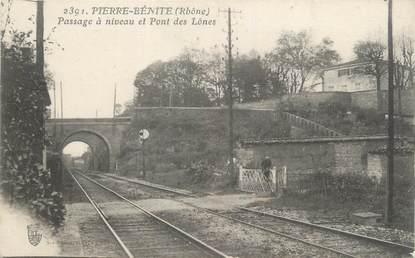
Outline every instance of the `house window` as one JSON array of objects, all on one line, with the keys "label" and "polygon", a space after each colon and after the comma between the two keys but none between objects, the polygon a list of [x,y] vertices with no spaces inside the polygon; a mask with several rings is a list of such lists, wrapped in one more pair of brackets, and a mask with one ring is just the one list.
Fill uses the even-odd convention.
[{"label": "house window", "polygon": [[346,75],[350,75],[350,69],[341,69],[339,70],[338,71],[338,77],[344,76]]},{"label": "house window", "polygon": [[353,67],[351,73],[354,74],[362,74],[364,72],[365,68],[363,67]]}]

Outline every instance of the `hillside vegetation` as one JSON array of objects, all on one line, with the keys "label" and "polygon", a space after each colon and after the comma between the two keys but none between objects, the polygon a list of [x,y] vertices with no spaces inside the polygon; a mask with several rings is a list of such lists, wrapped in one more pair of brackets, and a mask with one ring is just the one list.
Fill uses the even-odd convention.
[{"label": "hillside vegetation", "polygon": [[[378,135],[387,133],[387,121],[384,112],[380,112],[375,108],[363,108],[356,106],[347,105],[343,103],[327,100],[314,105],[306,100],[297,100],[287,99],[278,103],[276,110],[285,111],[302,117],[321,124],[327,127],[347,135]],[[397,135],[407,135],[411,133],[411,128],[409,123],[402,119],[397,118],[395,121],[396,131]]]},{"label": "hillside vegetation", "polygon": [[[133,133],[142,128],[149,130],[150,136],[144,145],[146,170],[155,173],[168,173],[179,170],[189,171],[200,176],[205,171],[212,173],[224,173],[226,168],[228,145],[228,116],[227,109],[178,109],[161,108],[153,110],[139,111],[140,115],[136,117],[129,132],[124,136],[119,164],[124,164],[120,169],[124,174],[137,175],[142,166],[142,145],[137,142],[137,135]],[[272,117],[272,112],[268,111],[234,110],[234,133],[235,145],[238,139],[247,138],[265,139],[288,136],[290,128],[283,123],[273,122]]]}]

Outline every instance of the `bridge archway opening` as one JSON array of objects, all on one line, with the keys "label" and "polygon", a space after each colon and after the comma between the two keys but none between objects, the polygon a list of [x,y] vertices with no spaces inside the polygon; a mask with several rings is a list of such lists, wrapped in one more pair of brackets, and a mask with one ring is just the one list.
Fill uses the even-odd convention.
[{"label": "bridge archway opening", "polygon": [[62,145],[62,159],[63,163],[66,168],[73,168],[88,169],[103,172],[110,172],[110,160],[111,150],[108,141],[102,136],[94,132],[88,131],[77,131],[66,137]]}]

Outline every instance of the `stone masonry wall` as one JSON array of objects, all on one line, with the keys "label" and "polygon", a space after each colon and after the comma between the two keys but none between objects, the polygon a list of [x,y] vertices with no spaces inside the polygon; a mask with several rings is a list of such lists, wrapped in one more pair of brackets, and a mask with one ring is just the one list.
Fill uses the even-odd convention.
[{"label": "stone masonry wall", "polygon": [[297,94],[290,95],[286,95],[281,98],[276,102],[285,102],[289,101],[293,103],[294,107],[297,104],[302,104],[307,103],[313,106],[317,107],[321,103],[331,101],[329,102],[334,102],[341,103],[346,106],[350,106],[351,102],[351,98],[350,93],[346,92],[306,92]]},{"label": "stone masonry wall", "polygon": [[[307,92],[285,96],[280,99],[276,100],[276,103],[285,103],[289,101],[295,105],[308,103],[307,104],[315,107],[324,102],[333,102],[340,103],[347,107],[359,107],[364,109],[377,108],[377,94],[376,90],[372,90],[368,91],[348,92]],[[413,115],[413,104],[415,101],[415,97],[412,90],[406,90],[401,92],[402,111],[404,115]],[[387,105],[387,91],[382,91],[382,98],[384,110],[386,113]],[[395,110],[397,113],[398,107],[398,94],[396,90],[394,94],[395,104]]]},{"label": "stone masonry wall", "polygon": [[[396,153],[394,159],[394,167],[395,177],[410,178],[414,175],[414,157],[413,153]],[[387,167],[387,158],[385,153],[368,153],[368,175],[379,179],[386,175]]]},{"label": "stone masonry wall", "polygon": [[386,143],[386,141],[374,140],[370,140],[368,141],[357,141],[339,142],[334,144],[335,146],[333,155],[335,156],[335,165],[334,172],[337,173],[366,172],[368,167],[368,152],[378,148]]},{"label": "stone masonry wall", "polygon": [[[354,92],[350,93],[351,95],[351,105],[366,109],[371,108],[377,108],[377,95],[376,91],[362,91],[360,92]],[[407,115],[413,115],[413,104],[415,101],[415,97],[412,90],[401,91],[402,114]],[[387,91],[382,91],[382,101],[384,109],[384,112],[387,112],[387,106],[388,100],[387,102],[388,95]],[[394,96],[395,112],[398,112],[398,94],[395,90]]]},{"label": "stone masonry wall", "polygon": [[288,187],[295,187],[296,181],[300,178],[317,171],[336,173],[352,173],[354,172],[367,173],[368,161],[368,152],[378,148],[386,143],[386,139],[370,139],[366,140],[350,138],[346,140],[320,140],[315,139],[311,141],[306,140],[288,141],[284,143],[269,143],[243,144],[240,148],[236,150],[238,160],[243,166],[260,168],[260,162],[266,155],[270,157],[274,166],[279,167],[286,166],[288,175]]}]

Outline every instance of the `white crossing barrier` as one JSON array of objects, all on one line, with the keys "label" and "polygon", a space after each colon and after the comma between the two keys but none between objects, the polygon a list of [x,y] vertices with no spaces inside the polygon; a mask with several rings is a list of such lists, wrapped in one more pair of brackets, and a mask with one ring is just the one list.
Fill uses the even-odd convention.
[{"label": "white crossing barrier", "polygon": [[239,168],[239,187],[241,191],[249,192],[254,193],[268,192],[272,192],[281,191],[287,187],[287,171],[285,166],[277,170],[275,166],[271,170],[270,178],[270,182],[268,182],[263,174],[261,169],[253,169],[243,168],[241,165]]}]

